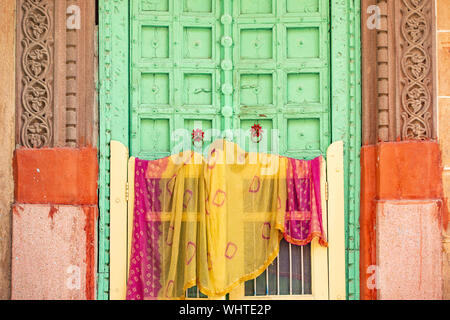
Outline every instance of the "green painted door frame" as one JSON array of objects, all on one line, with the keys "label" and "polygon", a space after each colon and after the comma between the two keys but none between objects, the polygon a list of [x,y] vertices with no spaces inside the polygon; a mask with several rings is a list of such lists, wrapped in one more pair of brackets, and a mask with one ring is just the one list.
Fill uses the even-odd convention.
[{"label": "green painted door frame", "polygon": [[[359,158],[361,139],[360,39],[360,0],[330,0],[331,46],[331,142],[344,140],[345,184],[347,291],[348,299],[359,299],[359,183],[360,179]],[[99,224],[98,299],[109,299],[109,189],[110,151],[109,144],[111,140],[117,140],[130,147],[129,125],[130,121],[129,109],[132,86],[130,86],[130,63],[131,59],[130,44],[130,0],[100,0],[99,7],[99,95],[100,128],[99,151],[99,197],[100,217]]]}]

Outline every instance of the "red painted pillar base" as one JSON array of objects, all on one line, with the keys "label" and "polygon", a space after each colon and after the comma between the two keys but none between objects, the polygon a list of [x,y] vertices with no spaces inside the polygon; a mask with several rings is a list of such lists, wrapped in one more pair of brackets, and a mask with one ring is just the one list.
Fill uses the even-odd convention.
[{"label": "red painted pillar base", "polygon": [[364,146],[361,150],[361,172],[360,227],[360,300],[376,300],[377,295],[375,282],[376,262],[376,236],[375,229],[376,221],[375,206],[377,182],[376,175],[376,146]]},{"label": "red painted pillar base", "polygon": [[43,299],[66,300],[76,300],[95,299],[97,234],[98,209],[97,204],[97,184],[98,172],[97,151],[93,148],[72,149],[66,148],[54,148],[50,149],[22,149],[16,150],[14,162],[15,176],[15,194],[16,202],[13,209],[12,264],[12,299],[39,300]]},{"label": "red painted pillar base", "polygon": [[[441,285],[442,279],[441,268],[442,254],[440,238],[443,218],[447,214],[442,212],[442,185],[439,144],[434,142],[411,142],[380,143],[373,146],[364,146],[361,151],[361,202],[360,225],[361,234],[360,285],[361,299],[369,300],[378,299],[405,299],[413,297],[417,299],[434,299],[442,297]],[[412,274],[401,272],[409,267],[408,262],[418,257],[417,265],[422,266]],[[400,244],[405,256],[403,260],[391,255]],[[427,227],[423,228],[414,223],[417,216],[427,221]],[[423,241],[416,242],[407,240],[410,234]],[[433,253],[427,256],[420,254],[425,245],[428,252]],[[390,277],[392,281],[383,281],[384,277]],[[399,270],[394,275],[393,270]],[[440,267],[435,269],[436,264]],[[398,289],[400,284],[402,289]],[[415,295],[410,294],[414,291]]]}]

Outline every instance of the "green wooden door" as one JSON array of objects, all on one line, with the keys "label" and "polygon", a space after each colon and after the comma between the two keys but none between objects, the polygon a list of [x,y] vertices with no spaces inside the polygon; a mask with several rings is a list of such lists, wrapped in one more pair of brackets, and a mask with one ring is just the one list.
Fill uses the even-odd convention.
[{"label": "green wooden door", "polygon": [[[298,1],[294,0],[185,0],[181,1],[165,0],[133,0],[131,4],[131,66],[130,143],[131,155],[149,159],[160,158],[193,146],[190,135],[195,128],[205,132],[204,149],[216,138],[225,137],[238,143],[245,149],[273,152],[298,158],[311,158],[324,153],[330,142],[329,63],[329,0]],[[251,127],[258,123],[262,129],[262,139],[251,139]]]},{"label": "green wooden door", "polygon": [[[225,137],[236,142],[247,151],[271,152],[297,158],[312,158],[325,153],[331,141],[330,128],[329,0],[182,0],[133,0],[130,9],[131,44],[130,105],[130,155],[148,159],[157,159],[188,148],[205,148],[216,138]],[[309,277],[293,283],[289,272],[283,276],[274,264],[278,278],[265,273],[253,282],[248,282],[245,289],[247,295],[275,294],[269,282],[279,282],[278,294],[311,294],[311,251],[308,245],[299,255]],[[190,140],[193,129],[200,129],[206,133],[203,147],[195,147]],[[280,266],[289,269],[291,248],[283,242],[280,259],[288,262]],[[251,129],[256,123],[262,127],[262,139],[251,139]],[[196,288],[190,288],[187,297],[197,297]]]}]

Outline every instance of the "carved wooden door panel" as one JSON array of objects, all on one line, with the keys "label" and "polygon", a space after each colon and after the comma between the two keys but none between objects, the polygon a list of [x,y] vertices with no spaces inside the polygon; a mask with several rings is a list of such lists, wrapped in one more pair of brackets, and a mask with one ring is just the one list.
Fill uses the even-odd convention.
[{"label": "carved wooden door panel", "polygon": [[[240,143],[242,147],[248,150],[254,142],[237,134],[239,128],[243,134],[249,134],[252,126],[259,124],[262,129],[262,139],[256,147],[294,157],[311,158],[324,153],[330,142],[329,105],[329,37],[328,0],[294,1],[251,0],[221,1],[206,0],[184,1],[143,1],[131,1],[131,155],[156,158],[170,154],[183,134],[185,140],[189,140],[192,129],[202,129],[206,134],[205,147],[215,136],[224,135]],[[234,136],[229,134],[226,130],[234,130]],[[272,145],[273,137],[278,140]]]},{"label": "carved wooden door panel", "polygon": [[[233,85],[234,89],[233,106],[235,113],[233,120],[234,127],[247,131],[257,122],[263,129],[262,144],[266,139],[267,149],[281,154],[297,158],[312,158],[325,153],[330,141],[329,115],[330,111],[329,94],[329,0],[296,1],[292,0],[275,1],[269,0],[254,1],[248,0],[233,1],[232,13],[234,46],[233,51]],[[273,139],[279,139],[275,145]]]},{"label": "carved wooden door panel", "polygon": [[221,94],[220,89],[221,77],[220,66],[221,58],[220,37],[221,33],[220,14],[221,10],[220,1],[202,0],[191,1],[145,0],[131,1],[131,108],[130,112],[131,126],[131,155],[151,159],[160,158],[179,151],[182,143],[190,144],[192,131],[200,128],[205,134],[204,148],[214,139],[209,134],[215,129],[221,131]]}]

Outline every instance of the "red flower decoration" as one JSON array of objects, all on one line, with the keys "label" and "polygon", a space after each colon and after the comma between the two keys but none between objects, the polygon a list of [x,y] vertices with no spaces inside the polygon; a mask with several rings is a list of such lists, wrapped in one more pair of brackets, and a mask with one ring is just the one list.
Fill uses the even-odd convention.
[{"label": "red flower decoration", "polygon": [[200,129],[194,129],[192,132],[192,140],[195,142],[202,142],[204,138],[204,132]]},{"label": "red flower decoration", "polygon": [[254,143],[258,143],[261,141],[262,137],[262,127],[258,124],[254,124],[251,128],[251,133],[252,141],[256,142]]},{"label": "red flower decoration", "polygon": [[257,137],[259,137],[261,133],[262,129],[262,128],[259,124],[255,124],[251,127],[252,131],[252,135],[253,134]]}]

